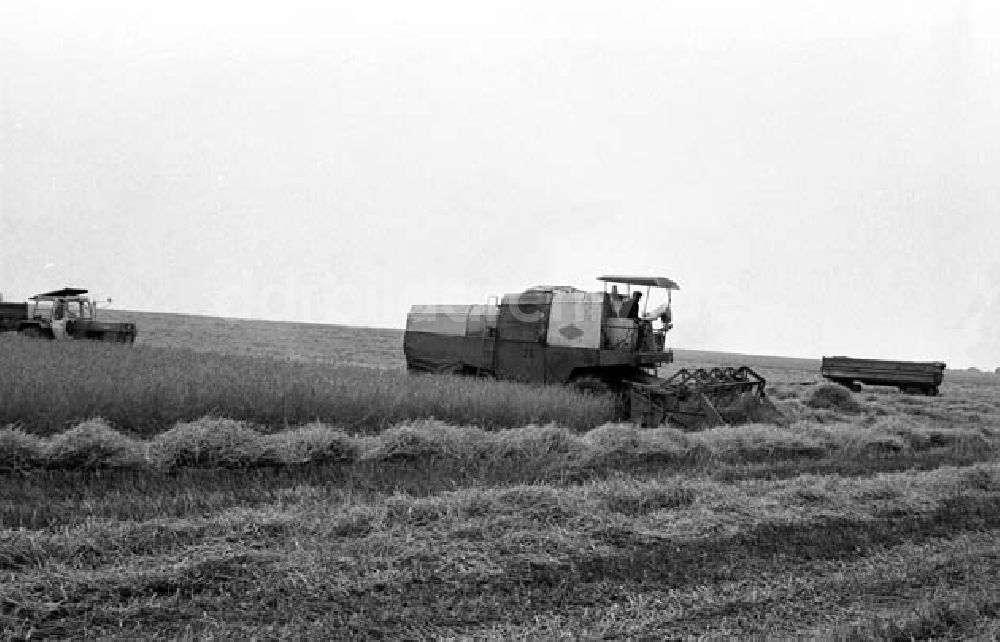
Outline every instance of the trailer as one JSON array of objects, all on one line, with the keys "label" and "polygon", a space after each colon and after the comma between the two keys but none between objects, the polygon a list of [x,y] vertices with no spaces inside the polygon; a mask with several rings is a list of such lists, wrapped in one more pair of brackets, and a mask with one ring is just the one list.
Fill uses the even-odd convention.
[{"label": "trailer", "polygon": [[843,356],[823,356],[821,366],[821,374],[824,378],[859,392],[862,384],[868,385],[897,387],[902,392],[934,396],[938,394],[946,364],[942,362],[923,362],[854,358]]}]

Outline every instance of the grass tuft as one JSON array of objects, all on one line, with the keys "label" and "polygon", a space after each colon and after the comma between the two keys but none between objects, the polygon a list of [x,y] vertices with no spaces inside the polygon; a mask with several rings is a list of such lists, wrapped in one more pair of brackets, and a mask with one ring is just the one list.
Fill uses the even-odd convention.
[{"label": "grass tuft", "polygon": [[373,446],[362,455],[362,459],[380,461],[405,461],[435,459],[473,459],[485,454],[486,432],[476,428],[452,426],[437,420],[430,419],[407,422],[393,427],[378,435]]},{"label": "grass tuft", "polygon": [[361,453],[361,447],[358,441],[343,431],[318,422],[314,422],[298,428],[268,435],[264,438],[266,458],[278,463],[290,464],[309,463],[350,463],[356,461]]},{"label": "grass tuft", "polygon": [[6,427],[0,430],[0,470],[18,470],[30,468],[41,465],[44,461],[43,443],[41,439],[35,435],[27,433],[18,428]]},{"label": "grass tuft", "polygon": [[851,392],[841,385],[828,383],[816,387],[809,395],[806,400],[807,405],[816,409],[830,409],[840,412],[853,414],[860,413],[862,409],[861,405],[855,400]]},{"label": "grass tuft", "polygon": [[612,512],[635,517],[662,510],[674,510],[686,507],[693,503],[697,495],[692,485],[679,478],[675,483],[668,484],[657,481],[617,480],[599,485],[596,494],[605,508]]},{"label": "grass tuft", "polygon": [[262,435],[242,422],[217,418],[204,418],[197,421],[179,424],[154,438],[150,446],[149,458],[153,464],[166,469],[189,466],[233,468],[272,463],[266,456],[268,452]]},{"label": "grass tuft", "polygon": [[696,458],[705,449],[699,449],[697,441],[686,433],[678,429],[665,427],[654,429],[644,429],[628,424],[606,424],[587,432],[582,441],[591,448],[588,464],[594,465],[655,464],[669,464],[684,459]]},{"label": "grass tuft", "polygon": [[703,443],[718,457],[733,461],[763,461],[801,457],[813,458],[823,456],[829,452],[830,447],[812,434],[803,430],[763,424],[752,424],[743,426],[725,426],[698,433],[695,438]]},{"label": "grass tuft", "polygon": [[493,457],[499,459],[533,459],[557,456],[575,458],[583,458],[587,453],[587,447],[582,438],[566,428],[555,424],[549,424],[541,426],[532,425],[505,430],[497,434],[494,440]]},{"label": "grass tuft", "polygon": [[103,419],[93,419],[82,423],[52,438],[44,450],[47,467],[58,469],[136,468],[143,465],[144,457],[136,442],[113,429]]},{"label": "grass tuft", "polygon": [[[973,634],[977,622],[1000,617],[1000,603],[995,596],[985,595],[963,595],[959,598],[931,598],[918,604],[902,617],[873,616],[863,623],[843,629],[834,639],[853,640],[877,639],[898,642],[928,639],[966,639],[981,636]],[[993,636],[983,636],[984,640]]]}]

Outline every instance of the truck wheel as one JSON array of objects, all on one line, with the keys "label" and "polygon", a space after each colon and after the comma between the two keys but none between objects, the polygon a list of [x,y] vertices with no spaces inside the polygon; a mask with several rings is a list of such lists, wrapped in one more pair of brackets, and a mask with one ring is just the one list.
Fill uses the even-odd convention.
[{"label": "truck wheel", "polygon": [[24,328],[19,331],[19,335],[27,338],[31,338],[35,339],[42,338],[42,333],[39,327],[35,326],[29,326]]}]

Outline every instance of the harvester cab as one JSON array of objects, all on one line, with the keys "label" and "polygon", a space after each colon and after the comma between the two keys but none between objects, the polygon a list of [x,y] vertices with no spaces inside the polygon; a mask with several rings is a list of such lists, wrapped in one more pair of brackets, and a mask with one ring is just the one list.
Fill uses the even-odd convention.
[{"label": "harvester cab", "polygon": [[[681,288],[673,281],[665,277],[620,276],[606,275],[597,278],[604,283],[608,309],[605,319],[605,332],[608,337],[610,349],[650,353],[665,353],[665,335],[672,328],[671,293]],[[649,307],[652,293],[662,300],[665,292],[665,300],[650,311]],[[667,363],[672,359],[672,353],[668,352]],[[624,293],[618,287],[623,285]]]}]

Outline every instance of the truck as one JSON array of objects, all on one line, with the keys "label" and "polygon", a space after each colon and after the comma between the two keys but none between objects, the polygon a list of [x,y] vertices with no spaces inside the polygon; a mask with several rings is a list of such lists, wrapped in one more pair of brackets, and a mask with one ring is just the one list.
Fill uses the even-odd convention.
[{"label": "truck", "polygon": [[22,336],[58,340],[69,340],[82,339],[133,344],[137,335],[136,324],[126,322],[109,322],[98,320],[98,304],[87,296],[88,290],[68,287],[32,296],[24,303],[0,302],[0,332],[16,332]]},{"label": "truck", "polygon": [[821,364],[821,375],[826,379],[844,386],[856,392],[861,390],[861,384],[876,386],[886,386],[897,387],[901,392],[935,396],[939,394],[939,387],[943,380],[943,374],[946,364],[942,362],[899,361],[848,357],[844,356],[823,356]]},{"label": "truck", "polygon": [[[681,288],[668,277],[607,275],[598,277],[604,291],[587,291],[564,285],[537,286],[472,305],[413,305],[408,313],[404,338],[404,354],[409,372],[473,375],[531,383],[568,384],[593,394],[611,393],[618,398],[622,416],[637,419],[649,427],[667,421],[690,430],[723,423],[737,423],[780,415],[765,396],[765,380],[747,366],[678,371],[668,378],[658,377],[658,368],[673,362],[673,351],[666,346],[666,335],[673,326],[672,293]],[[649,310],[650,292],[665,293],[665,302]]]}]

